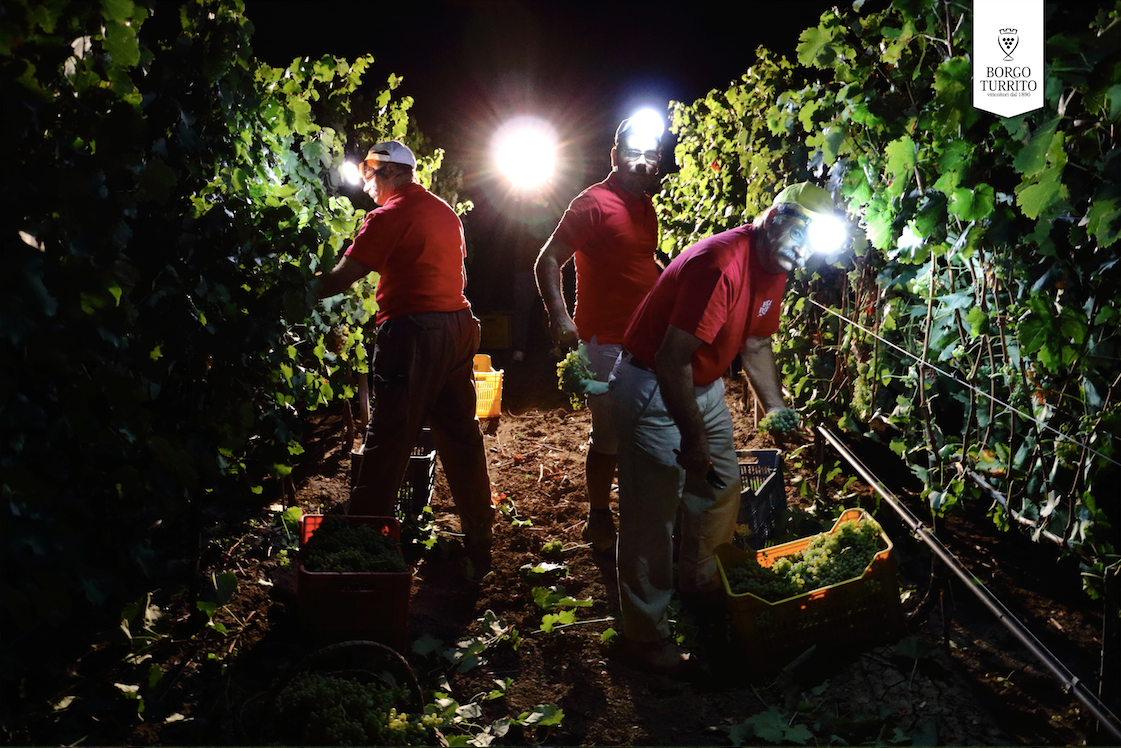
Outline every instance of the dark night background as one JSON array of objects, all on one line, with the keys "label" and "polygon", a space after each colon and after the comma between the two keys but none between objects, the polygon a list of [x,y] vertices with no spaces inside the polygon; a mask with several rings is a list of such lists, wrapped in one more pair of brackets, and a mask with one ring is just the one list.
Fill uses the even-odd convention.
[{"label": "dark night background", "polygon": [[[670,101],[691,102],[738,79],[751,65],[760,44],[793,60],[800,31],[816,25],[821,12],[850,0],[639,2],[594,2],[587,0],[449,0],[393,4],[337,0],[246,0],[246,15],[254,23],[253,52],[266,63],[282,67],[297,57],[374,55],[375,62],[364,79],[378,88],[391,72],[404,77],[396,95],[414,97],[413,115],[420,130],[447,152],[446,161],[462,166],[467,177],[463,197],[473,200],[476,208],[464,218],[471,253],[468,294],[477,310],[512,309],[511,267],[524,267],[543,243],[519,218],[523,212],[490,169],[489,140],[500,124],[518,115],[532,115],[552,123],[561,145],[549,209],[558,215],[577,192],[608,175],[613,132],[619,121],[646,105],[666,114]],[[668,141],[663,166],[672,170],[672,140]]]}]

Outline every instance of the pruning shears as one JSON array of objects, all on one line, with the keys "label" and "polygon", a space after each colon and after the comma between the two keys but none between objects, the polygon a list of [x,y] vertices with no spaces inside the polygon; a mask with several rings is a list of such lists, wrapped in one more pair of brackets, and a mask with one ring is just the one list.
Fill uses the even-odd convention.
[{"label": "pruning shears", "polygon": [[[714,488],[721,491],[727,487],[726,483],[719,477],[711,460],[708,463],[708,469],[706,475],[706,481]],[[672,450],[677,457],[680,465],[680,451],[676,449]]]}]

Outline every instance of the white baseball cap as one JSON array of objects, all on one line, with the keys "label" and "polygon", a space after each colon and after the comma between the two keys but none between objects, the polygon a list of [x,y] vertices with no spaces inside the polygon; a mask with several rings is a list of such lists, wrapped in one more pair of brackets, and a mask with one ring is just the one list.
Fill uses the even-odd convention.
[{"label": "white baseball cap", "polygon": [[416,160],[412,151],[406,145],[394,140],[379,143],[371,147],[366,156],[366,161],[373,160],[386,163],[396,163],[416,168]]}]

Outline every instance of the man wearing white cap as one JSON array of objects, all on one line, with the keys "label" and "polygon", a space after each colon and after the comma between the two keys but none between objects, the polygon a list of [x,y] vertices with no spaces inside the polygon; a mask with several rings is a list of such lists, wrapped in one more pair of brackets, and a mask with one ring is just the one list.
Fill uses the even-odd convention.
[{"label": "man wearing white cap", "polygon": [[350,514],[391,516],[413,446],[424,424],[429,424],[465,534],[467,549],[488,556],[492,539],[493,509],[483,441],[476,418],[476,392],[472,361],[480,342],[480,327],[466,298],[465,245],[461,222],[450,206],[415,181],[416,158],[409,148],[395,140],[373,145],[361,169],[366,191],[380,207],[370,212],[336,268],[318,278],[317,295],[322,299],[342,292],[370,272],[377,272],[377,336],[372,359],[374,407],[365,440],[357,481],[351,495]]},{"label": "man wearing white cap", "polygon": [[[662,121],[654,112],[647,110],[619,124],[611,154],[613,170],[605,180],[588,188],[573,200],[552,235],[542,249],[535,266],[538,287],[548,313],[553,342],[570,347],[583,342],[589,361],[589,369],[605,384],[618,355],[629,318],[657,279],[660,269],[655,259],[658,234],[657,217],[647,192],[658,184]],[[615,475],[617,440],[606,393],[587,395],[592,424],[586,460],[586,491],[589,501],[589,515],[581,536],[599,552],[613,547],[616,534],[609,498]],[[575,319],[569,315],[561,286],[561,268],[574,256],[576,271]]]},{"label": "man wearing white cap", "polygon": [[768,413],[785,408],[770,338],[777,329],[787,275],[808,251],[815,221],[828,222],[835,208],[827,190],[803,182],[784,189],[766,211],[752,223],[712,236],[686,249],[670,263],[630,321],[624,340],[624,352],[612,375],[612,398],[619,437],[619,535],[617,556],[624,657],[639,669],[673,675],[686,674],[692,663],[670,635],[667,610],[673,591],[673,531],[680,507],[678,581],[683,603],[709,609],[720,588],[713,551],[718,544],[732,541],[740,491],[740,477],[733,439],[733,422],[725,401],[722,376],[738,353],[759,400]]}]

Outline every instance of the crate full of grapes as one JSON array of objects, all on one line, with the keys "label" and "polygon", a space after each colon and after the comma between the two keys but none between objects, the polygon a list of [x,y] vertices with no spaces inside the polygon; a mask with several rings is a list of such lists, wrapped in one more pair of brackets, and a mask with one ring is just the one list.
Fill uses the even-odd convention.
[{"label": "crate full of grapes", "polygon": [[735,636],[752,670],[764,672],[778,669],[813,644],[823,648],[870,645],[901,635],[904,625],[893,545],[873,518],[861,508],[844,510],[830,531],[753,552],[728,544],[716,547],[716,561],[731,615]]},{"label": "crate full of grapes", "polygon": [[395,518],[351,515],[305,515],[301,521],[297,598],[301,624],[304,629],[335,640],[362,639],[378,641],[401,650],[407,645],[407,623],[412,574],[401,553],[399,521]]}]

